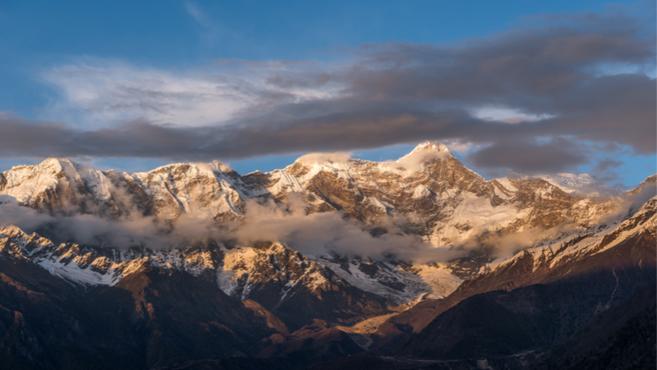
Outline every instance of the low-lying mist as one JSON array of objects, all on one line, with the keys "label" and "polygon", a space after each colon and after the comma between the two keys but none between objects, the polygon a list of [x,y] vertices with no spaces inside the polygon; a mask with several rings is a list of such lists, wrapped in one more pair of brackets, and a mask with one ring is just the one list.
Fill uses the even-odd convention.
[{"label": "low-lying mist", "polygon": [[217,223],[210,214],[198,213],[184,213],[173,221],[162,222],[154,217],[140,215],[134,212],[127,216],[112,219],[89,214],[52,215],[18,204],[14,198],[9,196],[0,196],[0,225],[15,225],[27,232],[37,232],[57,242],[71,242],[104,247],[125,248],[138,246],[152,249],[183,248],[213,241],[235,241],[239,244],[249,244],[261,241],[280,241],[305,255],[314,256],[334,255],[367,257],[375,259],[392,258],[416,262],[444,261],[460,256],[464,252],[453,249],[432,247],[417,236],[403,233],[391,223],[384,234],[375,236],[356,221],[346,219],[339,211],[306,214],[303,204],[292,195],[285,209],[271,202],[262,203],[252,200],[246,202],[244,216],[233,222]]},{"label": "low-lying mist", "polygon": [[464,253],[454,249],[433,247],[416,235],[405,234],[391,222],[386,226],[387,232],[378,236],[374,236],[355,221],[346,219],[338,212],[326,212],[306,214],[303,203],[292,200],[288,209],[283,210],[270,204],[261,204],[254,201],[247,202],[245,221],[233,232],[237,239],[246,243],[261,240],[281,240],[305,255],[318,256],[333,253],[343,256],[354,256],[369,257],[377,259],[391,256],[408,261],[422,262],[450,260]]}]

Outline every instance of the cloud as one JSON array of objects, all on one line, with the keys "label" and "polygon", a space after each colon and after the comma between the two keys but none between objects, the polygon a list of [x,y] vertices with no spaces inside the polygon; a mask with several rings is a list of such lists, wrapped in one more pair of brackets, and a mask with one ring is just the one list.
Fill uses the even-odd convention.
[{"label": "cloud", "polygon": [[501,141],[480,150],[469,157],[470,161],[477,166],[492,168],[505,168],[520,173],[535,173],[539,171],[556,172],[575,167],[588,161],[588,153],[578,144],[570,139],[558,138],[543,143],[539,142],[522,142],[518,143]]},{"label": "cloud", "polygon": [[[479,151],[471,154],[478,166],[528,172],[562,171],[594,157],[577,147],[584,141],[625,145],[642,154],[656,152],[655,80],[646,74],[644,66],[655,67],[655,30],[647,30],[636,19],[620,14],[588,14],[547,20],[501,34],[448,46],[396,44],[366,47],[332,65],[285,62],[240,62],[229,66],[209,67],[191,72],[170,72],[111,63],[82,63],[51,69],[45,76],[62,94],[52,109],[86,117],[84,125],[38,123],[0,116],[0,154],[5,155],[156,157],[178,159],[239,158],[304,151],[346,151],[433,139],[466,143]],[[599,73],[613,65],[634,66],[609,73]],[[493,107],[496,114],[476,114],[484,107]],[[537,143],[538,138],[547,138],[549,144]]]},{"label": "cloud", "polygon": [[125,247],[141,245],[153,248],[161,248],[171,245],[162,231],[157,226],[152,218],[137,216],[131,216],[123,219],[111,220],[88,214],[74,214],[66,216],[61,215],[55,216],[39,212],[33,209],[19,205],[13,197],[2,195],[0,199],[0,225],[15,225],[28,232],[40,232],[57,242],[64,241],[73,241],[79,243],[95,245],[107,245]]},{"label": "cloud", "polygon": [[484,106],[473,109],[471,112],[477,118],[487,121],[493,121],[502,122],[510,124],[516,124],[526,122],[534,122],[554,117],[548,114],[542,114],[528,113],[514,108],[490,106]]},{"label": "cloud", "polygon": [[252,62],[224,60],[211,66],[201,67],[194,70],[169,71],[131,65],[121,62],[86,58],[72,64],[50,68],[42,74],[43,80],[55,89],[58,95],[46,112],[47,117],[71,117],[87,129],[134,120],[144,120],[152,123],[195,127],[221,124],[244,113],[246,109],[262,109],[285,102],[298,102],[306,99],[326,97],[329,92],[305,87],[282,89],[266,81],[274,73],[285,73],[292,68],[300,69],[300,65],[293,66],[278,61]]},{"label": "cloud", "polygon": [[624,163],[620,161],[612,158],[603,158],[596,163],[592,171],[596,179],[602,182],[609,183],[616,181],[620,181],[620,176],[617,171]]},{"label": "cloud", "polygon": [[217,123],[229,119],[243,108],[256,104],[256,93],[252,91],[248,82],[217,75],[176,73],[152,69],[140,68],[120,63],[103,61],[95,63],[91,62],[63,66],[51,69],[45,73],[44,77],[59,93],[59,99],[50,108],[49,114],[55,116],[81,116],[85,122],[106,123],[113,123],[136,119],[146,119],[156,124],[160,123],[173,122],[182,125],[200,126]]},{"label": "cloud", "polygon": [[355,221],[346,219],[338,212],[326,212],[306,214],[302,203],[292,201],[289,210],[283,210],[270,204],[259,204],[252,201],[247,204],[245,218],[235,232],[236,238],[244,243],[266,240],[279,240],[306,255],[315,256],[324,256],[331,255],[368,257],[378,259],[393,257],[404,260],[417,262],[444,261],[463,255],[465,252],[452,249],[432,247],[424,242],[417,236],[396,232],[392,224],[388,233],[375,237]]},{"label": "cloud", "polygon": [[90,245],[124,248],[140,246],[152,249],[183,248],[211,241],[237,241],[243,245],[263,241],[280,241],[308,256],[354,256],[378,259],[394,258],[406,261],[423,262],[445,261],[463,255],[463,251],[433,247],[425,243],[418,236],[399,233],[390,223],[390,232],[375,237],[356,221],[346,219],[338,212],[329,212],[306,214],[301,201],[296,201],[293,194],[287,207],[283,208],[273,203],[248,202],[244,217],[231,223],[217,224],[211,216],[200,213],[182,215],[172,222],[162,223],[152,217],[134,213],[116,218],[101,217],[92,214],[75,212],[64,215],[51,215],[18,204],[13,197],[0,196],[0,226],[15,225],[28,232],[37,232],[57,242],[74,242]]}]

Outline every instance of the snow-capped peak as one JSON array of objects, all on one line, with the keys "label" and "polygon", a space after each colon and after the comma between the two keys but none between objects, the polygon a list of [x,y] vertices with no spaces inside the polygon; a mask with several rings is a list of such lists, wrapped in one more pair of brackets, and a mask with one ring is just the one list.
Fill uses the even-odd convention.
[{"label": "snow-capped peak", "polygon": [[417,145],[413,150],[398,160],[399,161],[407,160],[411,158],[417,158],[421,157],[426,159],[439,158],[443,158],[446,156],[452,155],[446,145],[433,141],[427,141]]},{"label": "snow-capped peak", "polygon": [[9,171],[16,173],[25,173],[38,174],[43,176],[48,175],[57,175],[62,173],[69,177],[69,175],[75,176],[80,166],[69,159],[65,158],[49,157],[36,164],[30,165],[21,165],[13,166]]},{"label": "snow-capped peak", "polygon": [[3,193],[15,198],[20,202],[26,202],[44,193],[55,189],[61,178],[67,179],[70,182],[74,182],[81,178],[77,167],[72,161],[67,159],[55,158],[49,158],[39,163],[34,165],[15,166],[3,173]]},{"label": "snow-capped peak", "polygon": [[446,145],[432,141],[427,141],[417,145],[411,152],[400,158],[395,162],[410,170],[421,168],[426,163],[451,157],[451,154]]},{"label": "snow-capped peak", "polygon": [[417,152],[435,151],[445,153],[450,153],[450,152],[447,146],[439,142],[435,141],[427,141],[420,143],[412,150],[410,154]]},{"label": "snow-capped peak", "polygon": [[51,170],[55,173],[57,173],[72,169],[75,169],[76,165],[70,160],[66,158],[59,158],[51,157],[44,160],[37,165],[37,167]]}]

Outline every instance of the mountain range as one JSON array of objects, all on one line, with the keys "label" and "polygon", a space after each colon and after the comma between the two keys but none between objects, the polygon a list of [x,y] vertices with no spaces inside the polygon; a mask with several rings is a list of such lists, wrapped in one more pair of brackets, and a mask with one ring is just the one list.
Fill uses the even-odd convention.
[{"label": "mountain range", "polygon": [[375,162],[355,159],[344,153],[305,154],[284,169],[240,175],[222,162],[169,164],[147,172],[129,173],[95,168],[66,159],[51,158],[34,165],[15,166],[0,175],[0,364],[16,369],[161,369],[358,368],[422,369],[647,368],[655,364],[655,282],[657,231],[657,176],[651,176],[634,189],[617,193],[599,186],[591,176],[568,174],[487,179],[466,167],[442,144],[427,141],[396,161]]}]

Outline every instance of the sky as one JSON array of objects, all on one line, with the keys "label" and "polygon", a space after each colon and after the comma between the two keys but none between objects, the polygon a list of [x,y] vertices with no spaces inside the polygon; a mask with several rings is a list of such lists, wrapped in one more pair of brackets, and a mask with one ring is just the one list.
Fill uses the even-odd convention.
[{"label": "sky", "polygon": [[655,1],[361,1],[312,2],[308,1],[26,1],[0,0],[0,170],[19,163],[32,163],[49,156],[64,156],[110,168],[141,171],[172,161],[223,160],[242,173],[284,167],[302,153],[317,151],[350,151],[356,157],[375,160],[396,159],[424,140],[445,142],[458,157],[484,176],[527,175],[566,172],[588,172],[609,185],[632,186],[656,172],[655,83]]}]

